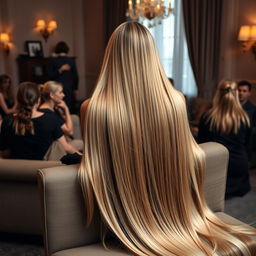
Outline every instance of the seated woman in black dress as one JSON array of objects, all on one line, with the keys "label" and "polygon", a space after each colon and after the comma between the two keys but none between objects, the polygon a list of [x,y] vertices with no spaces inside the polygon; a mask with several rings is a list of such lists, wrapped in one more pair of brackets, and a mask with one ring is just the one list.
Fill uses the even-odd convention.
[{"label": "seated woman in black dress", "polygon": [[213,100],[213,107],[201,118],[199,126],[198,141],[200,143],[211,141],[217,142],[223,144],[229,151],[229,160],[226,189],[226,199],[235,196],[244,196],[250,189],[248,170],[248,159],[246,149],[250,134],[250,122],[248,116],[241,106],[238,97],[238,91],[237,84],[233,81],[227,81],[229,80],[220,82]]},{"label": "seated woman in black dress", "polygon": [[73,134],[73,126],[70,112],[68,107],[63,99],[66,96],[63,92],[63,88],[62,84],[59,83],[54,81],[49,81],[40,86],[42,104],[40,105],[39,110],[41,112],[50,113],[55,115],[59,121],[60,123],[61,128],[66,136],[72,136]]},{"label": "seated woman in black dress", "polygon": [[11,85],[11,78],[7,75],[3,74],[5,75],[0,75],[0,119],[5,117],[5,116],[9,114],[14,113],[16,106],[14,103],[14,99],[12,90]]},{"label": "seated woman in black dress", "polygon": [[58,140],[67,153],[73,153],[77,151],[70,145],[66,141],[62,131],[55,117],[46,113],[39,112],[37,109],[40,103],[40,91],[38,85],[30,82],[25,82],[20,84],[17,96],[17,103],[18,101],[17,111],[14,115],[6,117],[3,121],[1,129],[0,140],[0,150],[2,157],[7,158],[7,157],[19,159],[25,159],[42,160],[53,142],[53,141]]},{"label": "seated woman in black dress", "polygon": [[[63,92],[63,87],[60,83],[53,81],[49,81],[40,86],[42,103],[38,110],[41,112],[49,113],[50,114],[55,115],[59,122],[59,124],[63,132],[68,143],[69,143],[78,150],[81,151],[83,150],[83,141],[78,139],[73,139],[73,127],[75,128],[79,125],[79,121],[73,125],[74,115],[73,116],[73,121],[69,109],[64,100],[65,96]],[[79,119],[78,115],[77,117],[78,121]]]}]

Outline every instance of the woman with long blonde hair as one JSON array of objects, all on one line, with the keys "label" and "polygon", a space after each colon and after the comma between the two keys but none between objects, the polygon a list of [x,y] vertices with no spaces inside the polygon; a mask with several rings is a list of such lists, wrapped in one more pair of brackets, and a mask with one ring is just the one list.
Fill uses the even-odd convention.
[{"label": "woman with long blonde hair", "polygon": [[227,178],[226,189],[226,199],[236,196],[243,196],[250,191],[250,187],[248,169],[248,158],[246,149],[250,136],[250,123],[249,118],[239,102],[237,82],[230,80],[222,80],[219,84],[213,100],[213,107],[201,118],[199,126],[198,141],[203,142],[212,141],[220,143],[227,147],[229,151],[229,161]]},{"label": "woman with long blonde hair", "polygon": [[120,25],[113,33],[107,47],[101,71],[96,88],[89,102],[85,102],[81,110],[84,133],[85,149],[79,172],[79,176],[85,198],[87,223],[92,220],[95,199],[103,219],[107,226],[134,255],[176,255],[180,256],[191,255],[212,255],[216,254],[225,255],[253,255],[253,251],[248,246],[253,243],[247,235],[254,234],[253,229],[228,225],[217,218],[206,205],[203,188],[205,165],[205,156],[191,135],[188,123],[185,102],[181,94],[172,87],[161,66],[152,37],[145,27],[135,22],[127,22]]}]

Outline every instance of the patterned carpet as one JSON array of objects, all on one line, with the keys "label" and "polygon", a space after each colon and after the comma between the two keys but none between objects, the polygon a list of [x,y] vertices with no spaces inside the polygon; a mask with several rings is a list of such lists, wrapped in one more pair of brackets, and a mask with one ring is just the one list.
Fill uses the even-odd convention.
[{"label": "patterned carpet", "polygon": [[[43,243],[42,238],[37,236],[25,236],[9,234],[0,233],[0,256],[44,256]],[[226,201],[225,206],[225,212],[236,218],[237,218],[244,222],[256,227],[256,209],[255,205],[256,193],[256,169],[250,170],[252,189],[247,195],[241,198],[234,198]]]}]

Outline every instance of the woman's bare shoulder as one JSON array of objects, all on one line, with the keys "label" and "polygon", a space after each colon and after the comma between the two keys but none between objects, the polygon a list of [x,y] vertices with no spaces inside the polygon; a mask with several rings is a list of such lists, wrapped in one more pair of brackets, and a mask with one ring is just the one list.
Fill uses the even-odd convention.
[{"label": "woman's bare shoulder", "polygon": [[90,98],[86,99],[81,105],[81,109],[80,107],[81,114],[86,112],[88,105],[90,101]]}]

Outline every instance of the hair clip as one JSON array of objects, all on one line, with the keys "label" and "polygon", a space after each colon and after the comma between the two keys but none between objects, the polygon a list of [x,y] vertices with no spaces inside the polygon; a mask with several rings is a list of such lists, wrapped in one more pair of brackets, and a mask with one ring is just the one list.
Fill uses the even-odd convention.
[{"label": "hair clip", "polygon": [[231,90],[232,92],[232,88],[230,86],[229,88],[221,89],[223,92],[224,94],[225,92],[225,94],[230,92]]}]

